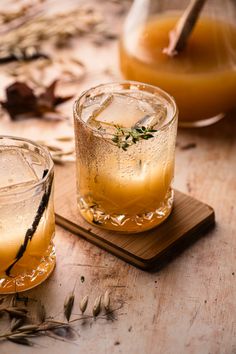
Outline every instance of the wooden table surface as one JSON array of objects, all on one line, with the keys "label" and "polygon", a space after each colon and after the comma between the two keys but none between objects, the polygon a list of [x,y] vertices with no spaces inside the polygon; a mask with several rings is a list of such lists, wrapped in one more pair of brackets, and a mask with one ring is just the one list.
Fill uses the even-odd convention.
[{"label": "wooden table surface", "polygon": [[[57,226],[55,240],[57,256],[57,266],[53,274],[46,282],[26,294],[44,300],[47,312],[53,315],[61,313],[65,297],[75,284],[76,308],[81,297],[89,293],[91,301],[90,307],[96,297],[107,289],[111,290],[111,303],[114,308],[121,303],[122,307],[117,313],[117,319],[113,322],[102,319],[92,320],[86,326],[78,325],[78,338],[72,344],[46,337],[35,339],[37,344],[33,349],[7,342],[0,342],[0,354],[52,353],[69,354],[81,353],[170,354],[236,354],[236,161],[236,118],[233,114],[213,126],[200,129],[179,129],[177,137],[175,187],[209,204],[215,209],[217,225],[213,231],[186,250],[158,272],[146,272],[135,268],[80,238]],[[77,95],[86,87],[120,77],[117,65],[117,47],[115,41],[110,41],[98,47],[86,39],[73,49],[86,64],[88,72],[85,78],[76,84]],[[34,119],[20,122],[12,122],[5,116],[0,119],[0,134],[8,134],[28,137],[32,139],[49,138],[65,134],[73,134],[72,120],[57,123]],[[119,23],[123,22],[119,4],[110,3],[109,22],[113,18]],[[5,66],[1,70],[1,88],[6,81]],[[72,100],[66,106],[67,113],[71,117]],[[197,144],[195,148],[183,149],[189,143]],[[99,1],[97,5],[106,7],[106,2]],[[56,170],[56,178],[60,178],[58,172],[65,165]]]}]

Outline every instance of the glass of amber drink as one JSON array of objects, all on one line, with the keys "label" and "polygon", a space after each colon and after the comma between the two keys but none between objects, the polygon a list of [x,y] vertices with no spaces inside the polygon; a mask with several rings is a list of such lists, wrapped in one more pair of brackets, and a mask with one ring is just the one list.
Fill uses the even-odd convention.
[{"label": "glass of amber drink", "polygon": [[88,222],[106,229],[129,233],[134,232],[141,232],[154,227],[164,221],[170,213],[173,205],[173,194],[172,183],[174,171],[174,158],[178,112],[173,98],[159,88],[141,83],[125,81],[118,83],[104,84],[93,88],[83,93],[75,103],[74,109],[75,134],[77,158],[77,176],[78,206],[81,214]]},{"label": "glass of amber drink", "polygon": [[52,239],[54,235],[55,227],[53,200],[53,162],[47,150],[29,140],[5,136],[0,136],[0,253],[0,294],[12,293],[27,290],[39,284],[47,278],[54,268],[55,264],[55,254]]}]

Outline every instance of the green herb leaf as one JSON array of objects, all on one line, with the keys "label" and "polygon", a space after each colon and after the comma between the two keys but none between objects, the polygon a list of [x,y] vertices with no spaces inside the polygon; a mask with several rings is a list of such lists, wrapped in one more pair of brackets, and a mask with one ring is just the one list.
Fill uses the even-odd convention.
[{"label": "green herb leaf", "polygon": [[125,151],[127,151],[128,147],[136,143],[141,140],[147,140],[154,137],[154,135],[149,133],[153,133],[157,131],[153,129],[149,129],[143,126],[138,128],[123,128],[117,125],[118,126],[115,126],[117,130],[111,140],[119,147],[117,148],[121,148]]}]

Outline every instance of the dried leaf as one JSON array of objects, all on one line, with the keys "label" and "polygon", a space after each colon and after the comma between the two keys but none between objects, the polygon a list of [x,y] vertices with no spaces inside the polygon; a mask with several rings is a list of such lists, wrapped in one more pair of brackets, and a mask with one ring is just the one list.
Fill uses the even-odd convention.
[{"label": "dried leaf", "polygon": [[104,293],[103,304],[106,311],[109,311],[110,305],[110,294],[109,290],[106,290],[105,295]]},{"label": "dried leaf", "polygon": [[55,95],[55,91],[57,80],[54,80],[40,95],[36,95],[32,88],[27,85],[26,83],[17,81],[6,88],[6,94],[7,100],[4,102],[0,102],[5,110],[8,112],[12,120],[17,120],[29,118],[33,116],[39,117],[43,117],[45,113],[49,112],[54,113],[57,106],[66,101],[72,98],[73,96],[60,97]]},{"label": "dried leaf", "polygon": [[100,314],[101,308],[101,294],[100,296],[96,298],[94,303],[93,310],[93,315],[94,317],[98,316],[99,312]]},{"label": "dried leaf", "polygon": [[68,295],[65,301],[64,306],[64,314],[68,322],[69,322],[71,315],[74,304],[74,293],[72,293]]},{"label": "dried leaf", "polygon": [[12,332],[16,330],[22,325],[23,325],[25,319],[23,318],[13,318],[11,322],[10,328]]},{"label": "dried leaf", "polygon": [[16,82],[7,87],[6,90],[7,101],[1,103],[4,109],[6,109],[13,120],[15,120],[17,116],[23,114],[23,113],[34,112],[36,108],[37,104],[37,100],[35,95],[33,91],[29,86],[22,82],[17,82],[16,80]]},{"label": "dried leaf", "polygon": [[72,98],[74,96],[69,96],[65,97],[55,96],[55,90],[58,80],[54,80],[46,89],[45,92],[41,93],[38,97],[38,103],[39,109],[42,113],[47,112],[54,112],[56,106],[63,103],[68,100]]},{"label": "dried leaf", "polygon": [[81,301],[79,305],[80,309],[82,313],[83,314],[86,310],[88,304],[88,300],[89,298],[87,294]]}]

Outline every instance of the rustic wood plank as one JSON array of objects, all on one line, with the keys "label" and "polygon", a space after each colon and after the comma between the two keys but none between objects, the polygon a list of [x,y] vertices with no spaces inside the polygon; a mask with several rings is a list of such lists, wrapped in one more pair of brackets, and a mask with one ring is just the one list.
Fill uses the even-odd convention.
[{"label": "rustic wood plank", "polygon": [[[79,298],[89,293],[92,300],[107,288],[112,291],[111,297],[113,305],[123,300],[124,306],[117,321],[109,322],[98,320],[78,327],[80,338],[73,344],[60,342],[44,337],[37,341],[38,345],[30,349],[6,342],[0,344],[0,354],[15,353],[19,354],[32,353],[39,354],[90,353],[181,354],[236,354],[236,306],[235,302],[236,292],[236,210],[235,206],[236,194],[236,113],[233,114],[210,128],[179,130],[176,158],[175,187],[180,190],[212,206],[216,213],[217,224],[215,229],[183,252],[165,267],[157,272],[144,272],[128,264],[84,240],[58,227],[55,239],[57,255],[57,267],[50,279],[43,284],[27,293],[28,296],[34,296],[44,301],[48,312],[53,315],[61,315],[64,299],[77,280],[75,309],[78,309]],[[74,53],[85,60],[91,72],[86,79],[77,85],[78,94],[85,88],[101,82],[114,79],[103,72],[106,66],[117,68],[117,54],[115,45],[109,44],[104,47],[95,47],[85,41],[78,43]],[[48,138],[68,132],[73,133],[72,122],[52,123],[34,120],[14,123],[4,116],[0,121],[0,133],[24,136],[34,139]],[[109,14],[111,21],[115,23],[117,5],[113,4],[113,12]],[[1,68],[1,89],[5,84],[5,69]],[[196,148],[183,150],[182,147],[195,142]],[[6,327],[1,319],[1,332]],[[83,284],[79,279],[82,275],[86,278]],[[104,2],[104,13],[109,3]],[[68,114],[71,114],[71,106],[68,106]],[[66,171],[68,165],[60,167]]]}]

